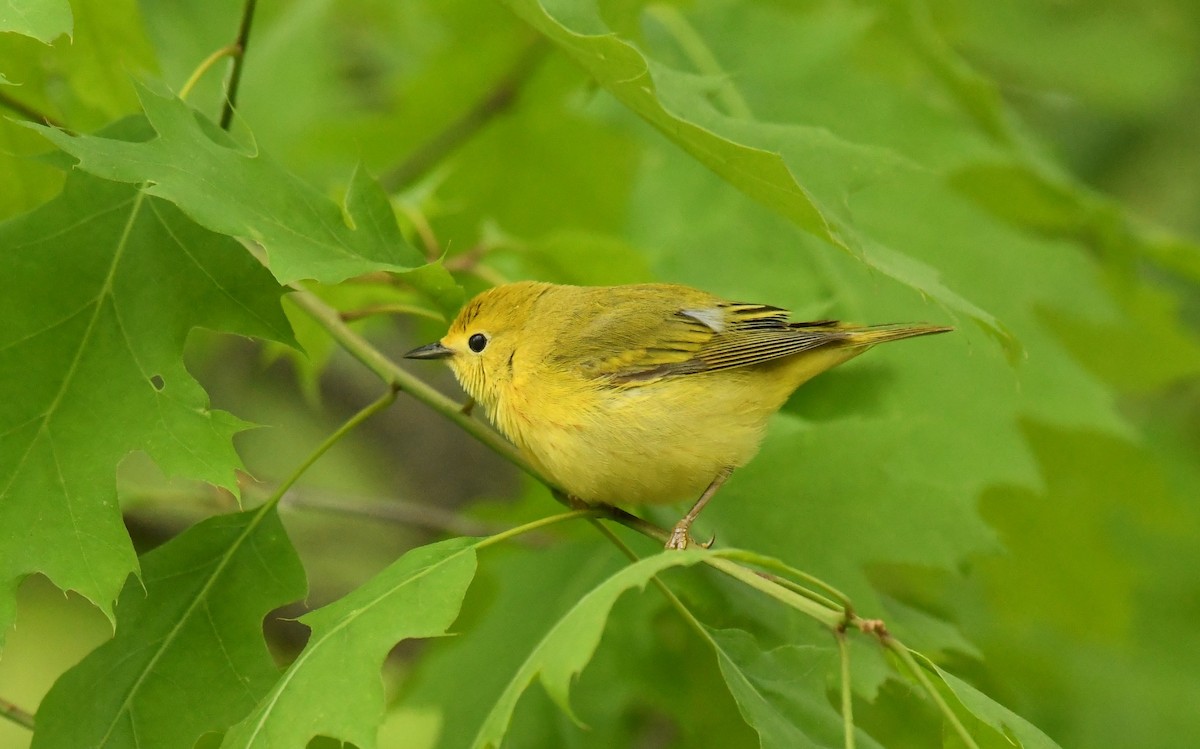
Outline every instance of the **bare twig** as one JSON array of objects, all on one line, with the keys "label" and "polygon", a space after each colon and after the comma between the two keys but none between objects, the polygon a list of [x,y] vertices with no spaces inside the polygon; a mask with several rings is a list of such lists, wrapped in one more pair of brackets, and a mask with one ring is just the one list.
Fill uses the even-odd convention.
[{"label": "bare twig", "polygon": [[390,192],[396,192],[411,184],[465,143],[493,119],[511,106],[520,90],[549,50],[549,46],[540,36],[528,44],[511,68],[477,101],[458,119],[452,122],[431,139],[422,144],[403,161],[382,176],[379,182]]},{"label": "bare twig", "polygon": [[34,716],[30,713],[22,708],[0,697],[0,715],[12,722],[31,731],[34,730],[35,722]]},{"label": "bare twig", "polygon": [[244,5],[238,34],[234,44],[234,58],[229,80],[226,90],[225,102],[220,121],[220,127],[224,130],[228,130],[232,120],[241,78],[250,33],[256,7],[257,0],[246,0]]}]

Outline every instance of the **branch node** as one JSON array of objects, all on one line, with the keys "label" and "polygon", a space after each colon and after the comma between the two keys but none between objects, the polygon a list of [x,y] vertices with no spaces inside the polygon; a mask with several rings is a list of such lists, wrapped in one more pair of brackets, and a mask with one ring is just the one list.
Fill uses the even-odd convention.
[{"label": "branch node", "polygon": [[887,641],[893,639],[885,623],[882,619],[868,619],[854,618],[853,622],[861,632],[876,636],[882,641]]}]

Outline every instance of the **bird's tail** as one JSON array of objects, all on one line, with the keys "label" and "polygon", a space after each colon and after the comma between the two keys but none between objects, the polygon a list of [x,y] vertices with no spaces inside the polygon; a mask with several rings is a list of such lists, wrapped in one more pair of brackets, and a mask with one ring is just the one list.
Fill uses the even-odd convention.
[{"label": "bird's tail", "polygon": [[844,325],[842,329],[844,345],[855,346],[867,346],[914,337],[937,334],[953,331],[954,327],[923,324],[914,324],[896,323],[865,326]]}]

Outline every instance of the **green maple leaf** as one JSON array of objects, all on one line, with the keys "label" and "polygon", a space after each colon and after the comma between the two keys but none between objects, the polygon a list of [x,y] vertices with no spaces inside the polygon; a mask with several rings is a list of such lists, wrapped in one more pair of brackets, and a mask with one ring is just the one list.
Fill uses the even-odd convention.
[{"label": "green maple leaf", "polygon": [[181,100],[138,86],[138,94],[154,137],[141,142],[98,136],[73,136],[55,129],[32,125],[59,147],[79,159],[78,168],[106,179],[142,184],[145,192],[174,202],[200,224],[216,232],[253,240],[265,247],[271,271],[284,285],[305,278],[333,284],[352,276],[379,270],[410,274],[410,281],[451,310],[456,309],[460,293],[447,272],[437,264],[427,265],[422,255],[404,240],[385,192],[361,170],[355,170],[342,205],[338,205],[266,156],[242,150]]},{"label": "green maple leaf", "polygon": [[62,588],[76,590],[112,616],[112,603],[137,563],[116,502],[114,470],[130,451],[143,450],[167,472],[233,488],[238,461],[230,437],[246,425],[227,413],[210,410],[206,393],[185,369],[181,357],[189,331],[198,326],[287,342],[293,339],[279,306],[280,289],[266,272],[237,242],[200,228],[165,201],[141,193],[137,188],[73,175],[59,198],[0,225],[0,275],[6,288],[0,299],[0,380],[4,391],[0,401],[0,633],[13,622],[15,589],[26,575],[40,571]]},{"label": "green maple leaf", "polygon": [[221,746],[229,748],[304,746],[316,735],[335,737],[365,749],[373,748],[386,703],[379,671],[388,652],[401,640],[442,636],[457,617],[466,591],[475,574],[478,539],[457,538],[411,550],[377,576],[342,599],[304,616],[301,621],[313,629],[306,647],[283,676],[250,714],[228,732]]},{"label": "green maple leaf", "polygon": [[499,747],[508,728],[518,701],[524,691],[536,680],[540,681],[553,701],[578,723],[570,704],[569,693],[572,682],[590,661],[600,641],[609,613],[619,597],[628,590],[645,586],[656,574],[672,567],[691,566],[703,561],[707,552],[691,550],[683,552],[669,552],[642,559],[622,569],[595,587],[559,619],[534,646],[529,654],[510,679],[484,719],[470,745],[477,748]]},{"label": "green maple leaf", "polygon": [[263,638],[262,623],[266,613],[305,594],[304,571],[273,506],[207,519],[142,557],[143,580],[129,580],[119,600],[117,634],[58,679],[39,707],[33,745],[36,749],[90,747],[151,747],[155,749],[190,749],[204,733],[224,730],[253,707],[280,675]]}]

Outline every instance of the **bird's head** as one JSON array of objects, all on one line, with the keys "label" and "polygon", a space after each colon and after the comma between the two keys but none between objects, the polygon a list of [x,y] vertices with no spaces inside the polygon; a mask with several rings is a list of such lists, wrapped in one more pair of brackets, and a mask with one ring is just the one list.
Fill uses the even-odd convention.
[{"label": "bird's head", "polygon": [[438,341],[415,349],[405,354],[406,359],[445,359],[461,385],[472,398],[486,406],[494,405],[499,389],[512,380],[513,362],[523,339],[531,332],[526,330],[526,323],[536,300],[549,288],[548,284],[533,282],[519,282],[495,287],[479,294],[463,307],[445,335]]}]

